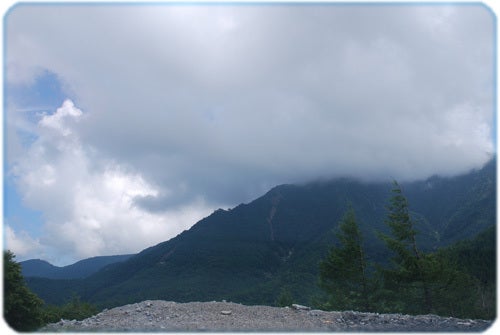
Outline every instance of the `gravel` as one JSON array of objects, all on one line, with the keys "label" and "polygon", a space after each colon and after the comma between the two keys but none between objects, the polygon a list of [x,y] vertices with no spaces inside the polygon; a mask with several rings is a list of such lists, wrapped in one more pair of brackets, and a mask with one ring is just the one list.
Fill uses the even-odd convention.
[{"label": "gravel", "polygon": [[280,331],[289,332],[303,331],[310,332],[336,331],[341,332],[398,332],[402,331],[439,332],[447,331],[460,332],[477,332],[485,330],[491,326],[493,321],[465,319],[427,315],[414,316],[399,314],[385,314],[356,312],[352,311],[332,312],[311,309],[305,306],[297,305],[290,307],[249,306],[228,302],[200,302],[180,303],[157,300],[148,300],[142,302],[104,310],[96,315],[81,321],[71,320],[65,320],[45,326],[39,331],[44,332],[100,332],[107,331],[130,332],[196,332],[200,331],[213,332],[225,331],[262,332]]}]

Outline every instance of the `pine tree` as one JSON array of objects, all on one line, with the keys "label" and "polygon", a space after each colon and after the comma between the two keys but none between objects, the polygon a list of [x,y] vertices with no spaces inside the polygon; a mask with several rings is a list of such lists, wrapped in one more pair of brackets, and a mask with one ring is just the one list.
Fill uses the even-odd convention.
[{"label": "pine tree", "polygon": [[355,217],[355,213],[351,206],[339,223],[339,231],[336,235],[341,245],[331,249],[325,260],[320,263],[320,285],[330,296],[330,301],[325,307],[329,309],[352,309],[369,311],[371,309],[369,295],[370,286],[369,279],[367,275],[367,263],[362,245],[362,236]]},{"label": "pine tree", "polygon": [[[417,233],[414,222],[410,215],[408,202],[402,191],[398,183],[394,181],[393,195],[390,200],[388,208],[389,213],[385,222],[390,228],[392,236],[380,234],[380,236],[390,250],[394,251],[394,257],[391,259],[393,268],[383,270],[386,287],[397,291],[397,296],[406,300],[399,302],[407,306],[410,306],[426,313],[430,313],[432,309],[432,299],[430,285],[430,281],[434,280],[438,275],[433,266],[434,260],[430,255],[426,255],[421,252],[417,246],[416,239]],[[420,300],[420,304],[411,300]]]}]

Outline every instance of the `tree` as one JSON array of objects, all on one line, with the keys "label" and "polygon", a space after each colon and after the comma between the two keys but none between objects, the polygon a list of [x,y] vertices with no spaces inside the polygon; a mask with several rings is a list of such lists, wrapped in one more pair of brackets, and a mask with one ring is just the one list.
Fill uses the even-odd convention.
[{"label": "tree", "polygon": [[82,302],[78,296],[74,295],[69,302],[61,306],[51,305],[46,305],[44,308],[44,321],[47,323],[53,323],[58,321],[62,319],[69,320],[82,320],[87,318],[98,313],[97,307],[87,302]]},{"label": "tree", "polygon": [[326,308],[331,309],[358,309],[370,310],[369,288],[370,284],[367,274],[367,263],[362,245],[362,236],[356,221],[355,213],[351,205],[339,223],[339,230],[336,234],[341,246],[331,248],[331,249],[325,260],[320,263],[320,285],[330,296],[330,300]]},{"label": "tree", "polygon": [[282,288],[278,297],[276,300],[275,305],[279,307],[282,307],[291,306],[294,301],[293,300],[292,294],[290,292],[287,288]]},{"label": "tree", "polygon": [[440,291],[442,297],[441,301],[443,306],[435,306],[444,310],[449,315],[464,318],[470,318],[493,319],[496,317],[496,227],[492,226],[481,233],[472,239],[459,241],[452,245],[439,249],[435,255],[454,268],[454,272],[448,271],[454,276],[447,276],[452,279],[447,281],[447,285]]},{"label": "tree", "polygon": [[14,261],[15,255],[10,251],[4,251],[4,317],[8,324],[14,329],[18,331],[32,331],[43,325],[43,314],[42,310],[43,302],[40,298],[30,291],[25,284],[21,271],[20,265]]},{"label": "tree", "polygon": [[[391,260],[393,265],[391,269],[382,270],[386,286],[393,290],[398,291],[397,296],[404,300],[401,303],[407,306],[413,306],[418,310],[430,313],[432,309],[432,298],[429,284],[439,276],[436,272],[440,270],[435,267],[435,258],[430,255],[426,255],[421,252],[417,246],[416,239],[417,233],[414,222],[410,215],[408,202],[402,191],[398,183],[394,181],[393,195],[388,206],[388,215],[385,223],[389,226],[392,236],[380,234],[380,236],[390,250],[394,251],[394,256]],[[415,303],[415,300],[420,300],[420,303]]]}]

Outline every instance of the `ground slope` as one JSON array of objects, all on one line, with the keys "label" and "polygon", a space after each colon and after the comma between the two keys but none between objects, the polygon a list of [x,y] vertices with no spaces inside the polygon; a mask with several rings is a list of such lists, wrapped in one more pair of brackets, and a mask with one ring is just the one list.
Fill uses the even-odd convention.
[{"label": "ground slope", "polygon": [[107,310],[82,321],[72,321],[64,320],[44,327],[41,332],[101,332],[114,331],[129,332],[172,331],[176,332],[187,331],[191,332],[204,331],[216,332],[227,331],[253,331],[268,332],[285,331],[290,332],[303,331],[370,332],[411,332],[415,331],[424,332],[478,332],[487,329],[492,325],[492,321],[450,318],[439,317],[434,315],[415,316],[396,314],[363,313],[350,311],[338,312],[329,312],[308,309],[303,306],[281,308],[265,306],[247,306],[239,304],[224,302],[202,302],[180,303],[161,301],[144,301]]}]

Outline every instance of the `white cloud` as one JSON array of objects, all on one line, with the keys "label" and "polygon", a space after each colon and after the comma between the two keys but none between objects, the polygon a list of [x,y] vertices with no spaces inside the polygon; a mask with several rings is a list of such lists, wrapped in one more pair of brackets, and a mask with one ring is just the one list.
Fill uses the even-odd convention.
[{"label": "white cloud", "polygon": [[[206,213],[206,208],[247,202],[275,184],[347,175],[368,179],[392,177],[405,180],[460,173],[482,165],[494,151],[492,137],[494,109],[494,16],[482,5],[455,5],[359,6],[314,5],[310,6],[156,5],[134,6],[122,5],[86,6],[64,5],[43,6],[26,4],[15,7],[5,18],[7,86],[30,85],[41,70],[55,73],[78,106],[65,105],[54,114],[43,116],[35,131],[38,137],[16,168],[21,192],[29,205],[43,210],[52,235],[58,228],[73,239],[80,227],[87,232],[88,244],[99,250],[121,242],[112,242],[112,225],[140,220],[149,224],[127,227],[147,240],[156,228],[165,237],[175,214],[187,220],[191,213]],[[91,218],[75,211],[77,198],[81,209],[95,214]],[[7,127],[18,127],[20,118],[13,117]],[[126,241],[126,228],[114,232]],[[106,183],[116,177],[115,187]],[[15,140],[11,147],[20,150]]]},{"label": "white cloud", "polygon": [[468,104],[454,106],[443,113],[443,119],[441,135],[445,145],[452,147],[458,147],[464,150],[473,151],[480,147],[489,152],[493,152],[493,146],[490,138],[491,132],[490,123],[480,117],[483,113],[479,110],[479,106],[473,106]]},{"label": "white cloud", "polygon": [[4,226],[5,241],[8,249],[12,251],[19,259],[28,255],[34,255],[38,253],[43,249],[40,244],[39,240],[33,238],[25,231],[21,231],[20,233],[16,233],[8,224]]},{"label": "white cloud", "polygon": [[65,137],[71,134],[70,128],[65,124],[67,121],[72,119],[77,120],[82,116],[82,111],[75,107],[71,100],[66,100],[63,104],[54,114],[48,115],[44,115],[39,122],[39,126],[47,128],[52,128]]},{"label": "white cloud", "polygon": [[18,236],[12,228],[8,228],[8,246],[23,255],[35,250],[42,250],[56,262],[62,262],[50,250],[59,249],[64,251],[64,260],[74,260],[99,255],[131,253],[138,252],[144,248],[168,239],[188,228],[195,222],[209,213],[210,209],[206,207],[202,199],[185,204],[174,210],[158,213],[151,213],[135,205],[134,201],[136,197],[156,197],[159,191],[137,172],[132,172],[115,162],[108,160],[100,160],[91,154],[92,148],[85,146],[74,132],[69,125],[83,117],[83,113],[70,101],[66,101],[54,114],[43,116],[38,124],[38,137],[23,156],[17,160],[12,171],[27,206],[42,212],[45,220],[44,233],[36,243],[36,248],[28,248],[34,241],[25,232]]}]

